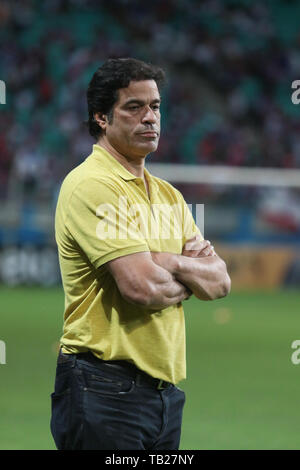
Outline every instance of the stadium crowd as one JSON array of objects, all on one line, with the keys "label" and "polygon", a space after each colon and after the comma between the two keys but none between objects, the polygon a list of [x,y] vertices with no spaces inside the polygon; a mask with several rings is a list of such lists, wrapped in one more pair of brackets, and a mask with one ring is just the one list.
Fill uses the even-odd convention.
[{"label": "stadium crowd", "polygon": [[[204,0],[183,2],[179,0],[154,0],[149,4],[135,0],[113,0],[107,1],[85,0],[25,0],[21,2],[2,0],[0,7],[0,78],[5,81],[7,89],[6,105],[1,105],[0,124],[0,198],[6,198],[11,178],[23,185],[27,194],[43,199],[54,198],[63,176],[89,153],[93,141],[83,121],[87,118],[85,91],[93,72],[109,57],[122,57],[131,56],[155,63],[167,68],[169,79],[162,104],[163,128],[159,149],[151,159],[156,162],[165,162],[289,168],[300,168],[299,113],[297,106],[291,103],[291,82],[299,77],[300,55],[300,38],[297,22],[300,12],[299,2],[282,0],[277,2]],[[199,77],[207,85],[222,112],[216,113],[201,105],[195,88]],[[188,75],[193,78],[194,88],[185,80]]]}]

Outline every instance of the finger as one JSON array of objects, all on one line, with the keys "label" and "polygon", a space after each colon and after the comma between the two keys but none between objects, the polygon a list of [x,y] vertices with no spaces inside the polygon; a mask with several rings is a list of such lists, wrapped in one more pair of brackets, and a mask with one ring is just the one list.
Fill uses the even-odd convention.
[{"label": "finger", "polygon": [[184,249],[189,250],[195,249],[200,250],[201,250],[209,246],[210,246],[210,242],[205,240],[200,240],[202,241],[197,240],[193,241],[187,241],[184,246]]},{"label": "finger", "polygon": [[198,247],[200,246],[196,243],[191,243],[189,244],[185,246],[184,245],[184,250],[187,251],[191,251],[196,250],[198,251],[202,249],[202,247]]},{"label": "finger", "polygon": [[201,238],[199,234],[198,233],[193,237],[195,240],[199,240]]},{"label": "finger", "polygon": [[207,248],[203,250],[201,250],[200,255],[201,256],[210,256],[212,255],[212,251],[208,248]]},{"label": "finger", "polygon": [[206,247],[205,249],[201,250],[201,252],[200,257],[201,255],[204,256],[212,256],[216,255],[215,250],[214,252],[214,247],[210,245],[211,246]]},{"label": "finger", "polygon": [[193,241],[199,238],[199,235],[197,234],[192,237],[188,239],[187,238],[187,243],[189,241]]},{"label": "finger", "polygon": [[198,257],[199,251],[200,250],[184,250],[182,253],[183,256],[192,257]]},{"label": "finger", "polygon": [[201,237],[199,236],[201,235],[197,234],[195,235],[189,239],[187,239],[186,243],[195,241],[199,241]]}]

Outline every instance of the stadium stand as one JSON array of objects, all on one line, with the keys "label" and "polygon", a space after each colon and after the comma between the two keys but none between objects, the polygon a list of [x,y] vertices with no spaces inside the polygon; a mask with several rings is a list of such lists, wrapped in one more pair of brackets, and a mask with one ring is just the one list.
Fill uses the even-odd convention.
[{"label": "stadium stand", "polygon": [[[107,57],[134,56],[164,65],[172,72],[163,107],[164,130],[159,151],[154,157],[155,161],[189,163],[294,168],[300,167],[299,124],[299,111],[290,101],[290,84],[298,75],[300,59],[299,44],[300,38],[295,19],[300,12],[298,2],[202,1],[183,2],[172,0],[151,2],[151,6],[138,1],[114,0],[105,3],[91,0],[43,1],[26,0],[21,3],[4,1],[1,5],[0,17],[1,29],[1,77],[8,85],[7,107],[1,111],[0,170],[2,199],[7,193],[10,170],[14,167],[14,174],[24,186],[26,194],[34,190],[41,198],[54,192],[57,183],[68,168],[74,166],[90,148],[91,141],[83,124],[86,117],[85,90],[92,73]],[[210,91],[210,100],[203,109],[200,101],[194,99],[200,93],[199,86]],[[282,27],[282,17],[286,17],[289,28]],[[187,86],[187,77],[192,77],[193,87]]]},{"label": "stadium stand", "polygon": [[[134,0],[113,0],[107,1],[85,0],[25,0],[21,2],[2,0],[0,7],[0,77],[7,85],[6,105],[0,105],[0,202],[0,242],[4,243],[13,225],[27,235],[35,226],[39,230],[33,239],[43,239],[41,232],[53,229],[53,212],[60,184],[66,173],[88,155],[94,141],[89,135],[84,122],[87,118],[86,89],[93,72],[109,57],[131,56],[155,63],[165,68],[169,79],[162,101],[163,130],[158,151],[150,157],[151,163],[185,164],[219,166],[300,169],[299,108],[291,100],[293,80],[300,79],[300,38],[297,20],[300,13],[300,4],[296,1],[207,0],[183,2],[179,0],[152,0],[151,4]],[[281,204],[280,213],[271,217],[265,210],[273,196],[261,188],[245,186],[200,185],[180,184],[179,188],[188,200],[235,208],[237,215],[240,205],[247,209],[259,206],[259,212],[264,214],[264,222],[281,231],[294,234],[293,242],[299,239],[300,225],[298,214],[289,225],[281,213],[291,206],[288,201],[299,207],[300,197],[299,188],[286,188],[285,206]],[[239,219],[244,228],[238,232],[242,238],[246,232],[244,222],[247,218],[244,211]],[[212,236],[222,237],[222,231],[212,232]]]}]

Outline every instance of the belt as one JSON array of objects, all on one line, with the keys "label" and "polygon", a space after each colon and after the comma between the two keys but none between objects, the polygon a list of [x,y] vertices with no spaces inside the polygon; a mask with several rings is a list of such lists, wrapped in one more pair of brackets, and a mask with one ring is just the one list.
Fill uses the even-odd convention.
[{"label": "belt", "polygon": [[125,360],[107,361],[102,360],[98,358],[90,352],[73,354],[65,354],[60,350],[58,358],[58,363],[63,363],[68,362],[74,360],[82,360],[94,366],[101,368],[105,366],[113,371],[113,369],[132,378],[137,386],[149,386],[159,390],[163,390],[172,386],[173,384],[164,380],[152,377],[139,369],[134,365]]}]

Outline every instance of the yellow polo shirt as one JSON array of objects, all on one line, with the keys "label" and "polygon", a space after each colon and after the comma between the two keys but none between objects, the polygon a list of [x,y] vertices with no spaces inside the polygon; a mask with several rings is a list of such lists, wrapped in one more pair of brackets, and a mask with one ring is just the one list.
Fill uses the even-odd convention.
[{"label": "yellow polo shirt", "polygon": [[127,360],[153,377],[176,383],[186,378],[185,333],[184,314],[182,304],[178,303],[165,309],[154,311],[128,303],[121,295],[114,279],[106,268],[105,263],[116,258],[134,253],[149,251],[166,252],[181,254],[184,242],[199,232],[191,213],[180,192],[167,182],[152,175],[144,169],[150,192],[149,198],[142,178],[136,177],[131,173],[103,148],[96,144],[91,155],[67,175],[61,187],[56,210],[55,229],[65,301],[64,321],[61,345],[65,353],[74,353],[90,351],[102,360]]}]

